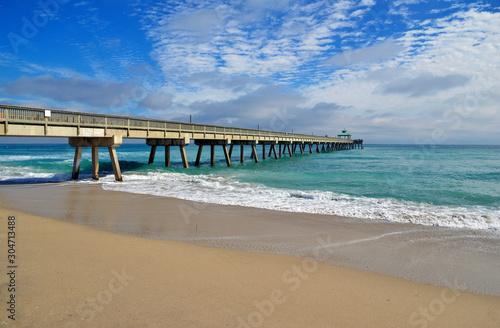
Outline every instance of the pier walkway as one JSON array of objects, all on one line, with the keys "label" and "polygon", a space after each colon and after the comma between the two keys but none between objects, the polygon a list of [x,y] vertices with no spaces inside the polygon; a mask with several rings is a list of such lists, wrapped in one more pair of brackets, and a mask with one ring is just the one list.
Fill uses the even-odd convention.
[{"label": "pier walkway", "polygon": [[[231,159],[234,146],[240,146],[240,162],[244,163],[244,145],[251,145],[251,159],[258,163],[257,145],[262,145],[262,158],[271,157],[277,159],[287,153],[289,157],[298,152],[326,152],[339,150],[363,148],[363,140],[338,138],[252,129],[248,129],[210,125],[107,115],[4,105],[0,105],[0,136],[17,137],[63,137],[69,139],[69,144],[75,148],[75,152],[72,176],[74,180],[78,178],[83,147],[92,147],[92,170],[94,179],[99,179],[99,169],[98,152],[99,147],[108,147],[116,181],[123,181],[116,150],[122,143],[123,138],[144,139],[151,148],[149,163],[153,163],[157,147],[165,146],[165,166],[170,167],[170,146],[179,146],[184,168],[189,168],[185,147],[193,141],[199,148],[194,165],[199,165],[204,146],[210,146],[211,153],[210,160],[212,167],[215,161],[215,146],[222,146],[227,166],[231,167]],[[268,145],[269,153],[265,152]]]}]

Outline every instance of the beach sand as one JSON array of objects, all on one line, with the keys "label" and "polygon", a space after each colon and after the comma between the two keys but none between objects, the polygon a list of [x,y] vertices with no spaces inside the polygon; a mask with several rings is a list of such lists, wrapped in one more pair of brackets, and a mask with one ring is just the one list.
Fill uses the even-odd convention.
[{"label": "beach sand", "polygon": [[[461,327],[500,327],[500,297],[475,294],[452,288],[434,286],[378,274],[358,271],[317,261],[328,255],[328,250],[320,248],[308,258],[209,247],[173,241],[159,240],[115,233],[22,212],[18,204],[2,200],[0,211],[1,263],[1,303],[5,305],[8,300],[7,251],[7,216],[16,216],[16,322],[7,318],[8,312],[4,309],[0,322],[7,327]],[[174,222],[186,222],[175,199],[164,199],[165,208],[177,208],[169,214]],[[221,218],[228,209],[223,206],[212,206],[210,211],[204,211],[204,216],[217,214],[214,208],[219,208]],[[246,216],[254,209],[239,208],[239,215]],[[119,201],[122,193],[112,193],[107,196]],[[79,199],[91,207],[92,202],[90,197]]]}]

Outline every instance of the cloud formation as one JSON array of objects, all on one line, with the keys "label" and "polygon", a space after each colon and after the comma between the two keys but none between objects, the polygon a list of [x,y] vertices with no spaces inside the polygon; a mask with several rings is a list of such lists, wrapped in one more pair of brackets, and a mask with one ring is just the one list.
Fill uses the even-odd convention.
[{"label": "cloud formation", "polygon": [[325,61],[326,64],[338,66],[344,66],[376,63],[380,61],[392,59],[404,50],[402,46],[394,42],[393,38],[389,38],[382,43],[351,51],[346,51],[342,53],[334,55],[333,57]]},{"label": "cloud formation", "polygon": [[103,82],[92,80],[81,79],[78,77],[63,79],[56,78],[51,75],[43,75],[35,77],[22,77],[17,80],[5,85],[5,88],[10,94],[22,96],[30,96],[48,98],[62,102],[78,102],[94,106],[105,107],[112,107],[121,106],[127,101],[133,98],[134,84],[130,82],[123,83]]},{"label": "cloud formation", "polygon": [[464,85],[471,80],[470,78],[460,74],[451,74],[444,76],[435,76],[429,73],[424,73],[414,78],[405,78],[397,79],[382,86],[384,93],[396,93],[407,94],[411,97],[418,97],[428,95],[432,95],[444,90]]},{"label": "cloud formation", "polygon": [[150,94],[149,94],[143,99],[140,101],[138,105],[153,110],[164,110],[169,108],[172,104],[172,96],[168,94],[160,92],[154,92]]},{"label": "cloud formation", "polygon": [[[76,20],[56,19],[40,31],[18,55],[0,52],[1,78],[0,98],[17,105],[42,103],[81,109],[186,121],[192,114],[196,122],[265,128],[332,135],[343,127],[373,142],[390,142],[390,135],[398,134],[400,143],[429,139],[436,128],[444,129],[450,140],[458,140],[463,135],[456,129],[481,130],[481,140],[491,140],[485,136],[497,133],[493,126],[500,124],[497,102],[500,92],[494,88],[500,84],[499,30],[500,12],[493,2],[466,2],[403,0],[390,2],[370,0],[321,0],[310,2],[295,0],[232,0],[221,2],[198,0],[172,2],[114,1],[113,9],[125,15],[107,15],[108,5],[90,1],[64,7]],[[8,17],[17,14],[0,12],[6,27],[17,28]],[[24,11],[23,5],[12,2],[11,6]]]}]

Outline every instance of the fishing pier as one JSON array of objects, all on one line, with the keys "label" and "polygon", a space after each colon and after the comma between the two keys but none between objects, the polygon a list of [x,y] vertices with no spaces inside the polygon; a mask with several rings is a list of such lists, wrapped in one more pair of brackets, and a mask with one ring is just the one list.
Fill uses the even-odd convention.
[{"label": "fishing pier", "polygon": [[283,156],[292,156],[297,153],[317,153],[351,149],[364,149],[363,139],[352,139],[345,131],[337,137],[332,137],[219,126],[118,116],[24,107],[0,105],[0,137],[57,137],[68,138],[70,144],[75,150],[72,179],[78,178],[83,147],[90,147],[92,151],[92,178],[99,179],[99,147],[108,148],[116,181],[123,181],[116,150],[120,146],[124,138],[137,139],[144,139],[151,148],[148,164],[153,163],[158,145],[165,148],[165,166],[170,167],[170,146],[179,147],[184,169],[189,167],[185,147],[193,141],[199,147],[194,165],[199,165],[204,146],[210,147],[210,162],[213,167],[215,160],[215,146],[222,147],[226,163],[230,167],[234,147],[239,145],[239,161],[244,163],[244,146],[251,146],[251,159],[258,163],[259,158],[256,146],[262,146],[262,159],[269,157],[279,158]]}]

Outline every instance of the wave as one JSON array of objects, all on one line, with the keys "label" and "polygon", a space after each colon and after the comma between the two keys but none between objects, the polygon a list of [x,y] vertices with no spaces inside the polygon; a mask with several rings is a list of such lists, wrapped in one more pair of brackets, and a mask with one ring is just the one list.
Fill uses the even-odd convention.
[{"label": "wave", "polygon": [[322,191],[306,191],[272,188],[259,184],[242,182],[231,176],[199,175],[191,175],[180,173],[149,172],[144,174],[127,174],[124,183],[114,183],[112,175],[102,178],[102,185],[105,190],[111,190],[176,198],[194,201],[226,205],[234,205],[282,211],[331,215],[417,224],[431,226],[438,226],[500,231],[500,210],[477,206],[473,207],[462,207],[442,206],[391,199],[383,199],[364,197],[356,197],[348,195]]}]

